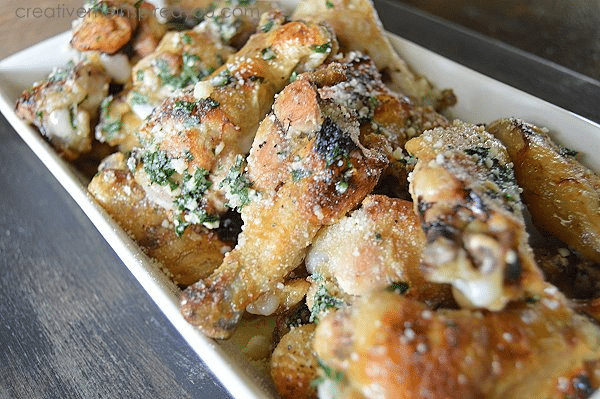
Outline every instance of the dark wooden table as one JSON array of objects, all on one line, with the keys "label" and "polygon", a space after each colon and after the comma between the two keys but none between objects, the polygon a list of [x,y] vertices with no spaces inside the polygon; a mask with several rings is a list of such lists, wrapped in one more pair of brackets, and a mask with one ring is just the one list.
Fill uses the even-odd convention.
[{"label": "dark wooden table", "polygon": [[[191,350],[150,299],[73,201],[2,117],[0,119],[0,398],[219,398],[228,396],[220,384],[214,380],[196,354]],[[390,0],[378,0],[377,6],[388,29],[470,67],[600,122],[600,84],[596,81],[471,32]]]}]

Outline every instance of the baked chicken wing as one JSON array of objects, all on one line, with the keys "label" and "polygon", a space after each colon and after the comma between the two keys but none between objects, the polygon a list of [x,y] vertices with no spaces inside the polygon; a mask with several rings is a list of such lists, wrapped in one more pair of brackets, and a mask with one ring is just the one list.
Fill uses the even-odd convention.
[{"label": "baked chicken wing", "polygon": [[427,398],[493,399],[564,398],[587,398],[597,387],[598,360],[600,356],[600,332],[597,326],[568,309],[555,288],[549,287],[538,302],[529,304],[514,304],[499,312],[460,310],[430,310],[423,304],[392,293],[382,292],[364,298],[352,308],[329,315],[317,326],[314,343],[316,352],[326,368],[330,384],[340,392],[341,397],[388,398],[412,399]]},{"label": "baked chicken wing", "polygon": [[456,121],[452,127],[432,129],[406,143],[407,151],[418,159],[410,183],[410,191],[427,240],[422,259],[427,279],[433,282],[453,284],[456,299],[462,306],[486,308],[492,310],[502,309],[508,301],[522,299],[530,293],[539,292],[543,278],[533,258],[522,214],[522,205],[508,154],[504,146],[482,127]]},{"label": "baked chicken wing", "polygon": [[600,264],[600,177],[577,161],[569,150],[555,144],[544,130],[525,122],[513,119],[495,121],[486,128],[504,143],[514,165],[515,175],[518,183],[523,189],[523,200],[526,204],[536,227],[551,234],[580,252],[587,258]]},{"label": "baked chicken wing", "polygon": [[65,68],[57,68],[44,80],[35,84],[21,95],[16,105],[16,112],[19,117],[35,125],[57,150],[68,160],[74,160],[82,154],[90,151],[92,147],[91,123],[97,118],[99,106],[108,93],[110,79],[100,61],[98,55],[91,54],[78,63],[70,62]]}]

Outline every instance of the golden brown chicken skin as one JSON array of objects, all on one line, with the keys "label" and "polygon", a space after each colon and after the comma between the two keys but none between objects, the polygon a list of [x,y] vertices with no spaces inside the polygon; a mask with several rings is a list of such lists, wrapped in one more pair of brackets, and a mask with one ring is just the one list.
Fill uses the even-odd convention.
[{"label": "golden brown chicken skin", "polygon": [[137,55],[142,57],[147,55],[153,51],[166,31],[165,27],[156,20],[155,7],[150,3],[145,1],[125,0],[90,0],[89,10],[82,19],[73,27],[73,34],[70,44],[79,51],[98,51],[108,54],[113,54],[124,48],[130,41]]},{"label": "golden brown chicken skin", "polygon": [[291,331],[284,335],[279,343],[273,352],[271,359],[271,375],[279,394],[285,399],[301,399],[316,398],[316,391],[314,385],[314,381],[317,377],[317,371],[318,367],[317,358],[313,350],[312,345],[315,327],[315,324],[306,324],[298,327],[292,327]]},{"label": "golden brown chicken skin", "polygon": [[539,292],[543,278],[533,258],[533,254],[528,244],[519,193],[508,154],[504,146],[481,126],[476,126],[456,121],[452,127],[433,129],[406,143],[406,150],[418,160],[411,178],[410,190],[427,239],[427,244],[423,252],[422,261],[429,281],[453,284],[456,299],[462,306],[486,308],[492,310],[502,309],[508,301],[521,299],[530,293]]},{"label": "golden brown chicken skin", "polygon": [[427,78],[416,74],[398,54],[392,46],[388,39],[371,0],[308,0],[300,2],[292,15],[292,19],[301,20],[325,21],[333,27],[343,52],[358,51],[371,57],[379,70],[384,76],[383,80],[390,89],[399,94],[409,96],[419,104],[428,103],[435,106],[438,111],[455,104],[456,98],[451,90],[446,90],[441,93],[437,93]]},{"label": "golden brown chicken skin", "polygon": [[315,335],[315,351],[324,364],[341,374],[337,382],[342,394],[338,397],[355,397],[342,393],[354,391],[366,398],[459,398],[464,399],[541,398],[587,397],[598,387],[593,383],[598,367],[594,362],[600,358],[600,332],[598,327],[569,309],[554,288],[548,287],[547,291],[536,304],[514,304],[499,312],[460,310],[430,310],[425,305],[392,293],[381,292],[363,299],[351,309],[329,315],[318,325]]},{"label": "golden brown chicken skin", "polygon": [[181,286],[185,287],[210,274],[222,261],[225,252],[231,249],[232,243],[222,241],[216,233],[200,226],[188,229],[182,237],[177,236],[173,228],[168,222],[164,210],[147,200],[145,192],[137,183],[125,163],[125,155],[116,153],[103,161],[97,174],[87,188],[94,198],[149,256],[158,261],[174,282]]},{"label": "golden brown chicken skin", "polygon": [[92,138],[91,127],[98,114],[98,110],[103,98],[107,95],[110,79],[97,56],[91,55],[78,63],[70,62],[65,68],[57,68],[44,80],[35,84],[29,89],[23,92],[16,105],[16,113],[19,117],[36,126],[40,131],[63,157],[69,160],[73,160],[92,149]]},{"label": "golden brown chicken skin", "polygon": [[311,70],[323,63],[335,49],[335,39],[330,31],[322,25],[292,22],[281,25],[284,20],[280,20],[267,32],[261,32],[252,36],[244,47],[204,81],[165,100],[151,115],[141,128],[139,135],[142,148],[137,158],[131,160],[137,164],[136,178],[149,194],[150,198],[168,210],[179,232],[191,224],[211,223],[220,214],[226,210],[226,202],[221,184],[232,167],[235,167],[237,156],[248,152],[260,121],[271,107],[274,95],[286,85],[293,71]]},{"label": "golden brown chicken skin", "polygon": [[571,152],[557,145],[543,129],[516,119],[506,119],[494,122],[488,126],[488,130],[501,140],[506,147],[515,166],[515,175],[519,184],[523,189],[523,199],[527,206],[536,227],[551,234],[580,252],[587,258],[600,264],[600,177],[577,161]]},{"label": "golden brown chicken skin", "polygon": [[181,310],[186,319],[211,337],[224,338],[231,333],[247,305],[265,292],[271,290],[300,264],[317,231],[324,225],[335,223],[344,214],[358,205],[374,186],[387,161],[383,154],[363,147],[359,141],[359,124],[356,112],[319,96],[318,83],[311,82],[308,74],[286,87],[279,95],[273,107],[273,111],[260,125],[248,161],[248,179],[257,195],[241,210],[244,226],[237,247],[226,256],[222,265],[208,278],[200,281],[183,292],[181,299]]},{"label": "golden brown chicken skin", "polygon": [[312,245],[305,261],[308,269],[322,276],[334,278],[344,292],[357,296],[366,295],[373,291],[389,288],[401,288],[410,297],[419,299],[433,306],[452,303],[452,295],[448,285],[428,283],[419,267],[422,250],[425,246],[426,240],[417,216],[414,212],[412,202],[379,195],[371,195],[366,197],[360,208],[336,223],[321,230]]}]

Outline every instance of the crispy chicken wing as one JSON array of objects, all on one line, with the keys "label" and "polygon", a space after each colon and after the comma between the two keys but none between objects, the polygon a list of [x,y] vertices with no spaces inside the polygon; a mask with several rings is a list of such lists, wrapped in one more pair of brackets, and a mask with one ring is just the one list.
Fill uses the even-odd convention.
[{"label": "crispy chicken wing", "polygon": [[360,208],[338,222],[321,230],[312,245],[306,259],[307,269],[322,275],[332,275],[344,292],[352,295],[363,296],[373,291],[395,286],[402,286],[407,295],[434,305],[451,301],[452,295],[447,285],[428,283],[419,268],[421,253],[425,245],[425,237],[411,202],[390,198],[380,195],[366,197]]},{"label": "crispy chicken wing", "polygon": [[326,366],[331,368],[330,375],[337,375],[338,389],[358,392],[367,398],[429,398],[496,399],[587,397],[597,387],[593,382],[598,371],[598,363],[594,364],[600,357],[600,332],[597,326],[571,311],[555,288],[549,286],[540,301],[533,304],[514,304],[499,312],[460,310],[429,310],[425,305],[392,293],[381,292],[365,298],[350,309],[332,314],[320,322],[315,333],[315,350]]},{"label": "crispy chicken wing", "polygon": [[[370,0],[303,0],[294,11],[292,18],[296,20],[306,20],[325,21],[333,27],[343,51],[359,51],[370,56],[386,78],[385,83],[393,90],[404,95],[408,95],[421,103],[426,100],[436,97],[432,86],[425,77],[420,76],[413,72],[403,59],[399,57],[387,38],[373,5]],[[457,101],[449,91],[444,94],[448,102],[444,106],[452,105]]]},{"label": "crispy chicken wing", "polygon": [[68,160],[74,160],[91,149],[92,143],[91,125],[98,114],[98,109],[102,100],[107,94],[110,80],[97,56],[92,54],[78,63],[71,62],[64,68],[55,69],[45,80],[35,84],[21,95],[16,105],[16,112],[18,116],[36,126],[40,131],[61,154]]},{"label": "crispy chicken wing", "polygon": [[428,281],[450,283],[454,286],[456,298],[462,306],[480,307],[495,310],[502,309],[509,300],[521,299],[529,293],[539,292],[543,280],[533,258],[533,253],[528,245],[519,193],[508,154],[504,146],[482,127],[475,126],[456,121],[452,127],[445,129],[439,128],[428,131],[407,143],[405,149],[418,160],[411,178],[410,190],[427,239],[427,244],[422,258]]},{"label": "crispy chicken wing", "polygon": [[181,286],[187,286],[211,273],[222,261],[225,252],[231,249],[231,243],[224,242],[218,237],[217,233],[198,226],[187,230],[182,237],[177,237],[172,227],[168,223],[164,210],[148,201],[144,190],[137,184],[125,163],[124,154],[116,153],[103,161],[97,174],[89,184],[88,189],[93,196],[110,215],[140,246],[149,256],[159,261],[174,281]]},{"label": "crispy chicken wing", "polygon": [[71,46],[80,51],[98,51],[109,54],[114,54],[120,50],[133,39],[133,47],[137,54],[142,57],[152,52],[166,31],[165,27],[156,20],[155,8],[150,2],[131,0],[92,0],[89,5],[89,9],[83,19],[74,25]]},{"label": "crispy chicken wing", "polygon": [[134,167],[137,161],[136,178],[148,193],[149,198],[169,211],[178,231],[182,232],[188,225],[214,222],[216,217],[227,209],[223,190],[221,184],[231,169],[236,166],[238,155],[248,153],[259,123],[271,106],[274,95],[284,87],[293,71],[314,69],[328,58],[330,52],[335,50],[335,39],[328,29],[322,25],[292,22],[287,24],[271,26],[271,30],[253,35],[245,46],[206,80],[165,100],[145,122],[140,131],[141,151],[131,159]]},{"label": "crispy chicken wing", "polygon": [[[342,216],[357,205],[372,190],[386,162],[383,154],[363,147],[359,141],[359,124],[356,112],[320,97],[318,83],[310,82],[311,75],[307,74],[286,87],[279,95],[273,107],[273,111],[260,125],[248,161],[248,179],[256,193],[256,198],[242,208],[244,225],[237,247],[226,256],[222,265],[208,278],[200,281],[182,293],[181,310],[188,321],[199,326],[209,337],[226,338],[235,326],[247,305],[260,295],[272,289],[300,264],[317,231],[324,225],[335,223]],[[318,80],[320,74],[314,74],[313,78]]]},{"label": "crispy chicken wing", "polygon": [[555,144],[544,130],[522,121],[514,119],[506,119],[494,122],[488,126],[488,130],[504,143],[515,166],[515,175],[519,184],[523,189],[523,199],[527,206],[536,227],[555,236],[596,263],[600,263],[600,177],[578,162],[570,151]]},{"label": "crispy chicken wing", "polygon": [[317,376],[318,363],[312,347],[315,325],[313,324],[308,324],[292,328],[290,332],[284,335],[272,354],[271,361],[271,374],[277,390],[283,399],[305,399],[317,397],[313,382]]}]

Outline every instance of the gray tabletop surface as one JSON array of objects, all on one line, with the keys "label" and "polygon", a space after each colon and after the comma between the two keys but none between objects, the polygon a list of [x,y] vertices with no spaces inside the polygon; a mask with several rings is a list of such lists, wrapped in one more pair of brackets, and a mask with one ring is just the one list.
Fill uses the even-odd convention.
[{"label": "gray tabletop surface", "polygon": [[[142,289],[80,209],[4,119],[0,119],[0,398],[220,398],[229,396]],[[385,27],[415,42],[484,73],[595,120],[600,121],[600,85],[596,81],[430,16],[414,9],[388,0],[377,2]]]}]

